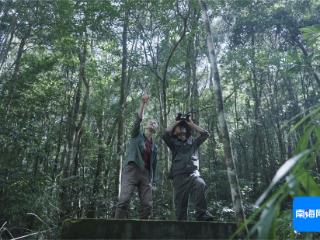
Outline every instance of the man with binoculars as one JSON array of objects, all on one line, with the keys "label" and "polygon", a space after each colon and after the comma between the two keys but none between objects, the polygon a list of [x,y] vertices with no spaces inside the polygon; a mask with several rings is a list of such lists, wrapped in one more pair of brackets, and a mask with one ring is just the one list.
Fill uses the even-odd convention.
[{"label": "man with binoculars", "polygon": [[[162,138],[170,149],[172,153],[172,163],[169,177],[172,178],[174,190],[174,200],[177,220],[187,220],[187,212],[189,197],[190,197],[195,206],[196,214],[196,221],[212,221],[213,219],[212,215],[207,210],[207,204],[205,195],[206,185],[199,172],[197,164],[198,160],[198,147],[208,138],[209,134],[208,132],[194,123],[189,114],[186,115],[178,114],[176,121],[173,125],[167,128]],[[191,138],[191,130],[197,131],[201,135],[195,139]]]}]

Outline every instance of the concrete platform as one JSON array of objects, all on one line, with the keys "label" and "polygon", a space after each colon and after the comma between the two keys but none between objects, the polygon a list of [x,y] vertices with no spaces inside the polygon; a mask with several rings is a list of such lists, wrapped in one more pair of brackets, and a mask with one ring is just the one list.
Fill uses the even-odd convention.
[{"label": "concrete platform", "polygon": [[237,228],[235,223],[200,222],[192,222],[152,220],[147,221],[137,220],[117,220],[95,219],[79,219],[75,220],[67,220],[63,223],[61,235],[61,239],[226,239],[232,235]]}]

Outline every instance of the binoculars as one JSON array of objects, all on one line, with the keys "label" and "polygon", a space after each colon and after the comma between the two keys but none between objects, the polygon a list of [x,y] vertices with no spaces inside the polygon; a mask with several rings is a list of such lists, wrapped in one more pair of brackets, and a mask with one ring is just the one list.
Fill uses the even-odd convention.
[{"label": "binoculars", "polygon": [[181,114],[183,113],[178,113],[177,118],[176,116],[176,121],[185,121],[189,122],[190,120],[191,113]]}]

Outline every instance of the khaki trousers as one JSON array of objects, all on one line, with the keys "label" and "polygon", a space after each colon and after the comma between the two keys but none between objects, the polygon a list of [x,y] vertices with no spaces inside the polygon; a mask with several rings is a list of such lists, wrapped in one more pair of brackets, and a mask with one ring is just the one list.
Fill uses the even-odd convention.
[{"label": "khaki trousers", "polygon": [[137,187],[141,205],[139,210],[140,219],[147,219],[150,217],[152,208],[152,187],[149,178],[149,172],[146,168],[140,169],[134,162],[129,162],[123,169],[121,180],[121,188],[120,195],[116,210],[115,217],[117,219],[124,219],[128,218],[129,212],[129,207],[130,201],[135,190]]},{"label": "khaki trousers", "polygon": [[187,221],[187,214],[189,197],[195,206],[196,215],[196,219],[199,219],[202,215],[206,213],[207,208],[206,195],[206,185],[204,181],[201,177],[196,174],[182,174],[174,177],[173,179],[174,195],[174,199],[176,215],[177,220],[182,221]]}]

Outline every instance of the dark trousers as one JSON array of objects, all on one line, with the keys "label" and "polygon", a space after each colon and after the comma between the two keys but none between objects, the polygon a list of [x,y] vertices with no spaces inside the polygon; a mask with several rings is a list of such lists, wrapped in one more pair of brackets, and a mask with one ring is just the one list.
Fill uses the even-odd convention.
[{"label": "dark trousers", "polygon": [[206,212],[207,208],[206,197],[205,195],[206,185],[204,181],[201,177],[196,174],[182,174],[173,177],[174,197],[175,208],[176,216],[177,220],[187,220],[187,214],[189,197],[192,202],[194,203],[195,207],[196,215],[196,219],[198,219]]},{"label": "dark trousers", "polygon": [[137,187],[141,205],[139,214],[141,219],[147,219],[150,217],[152,208],[152,187],[150,183],[149,176],[149,171],[146,169],[140,169],[135,163],[131,162],[123,168],[121,179],[121,188],[120,195],[116,210],[115,217],[117,219],[124,219],[128,218],[130,200]]}]

